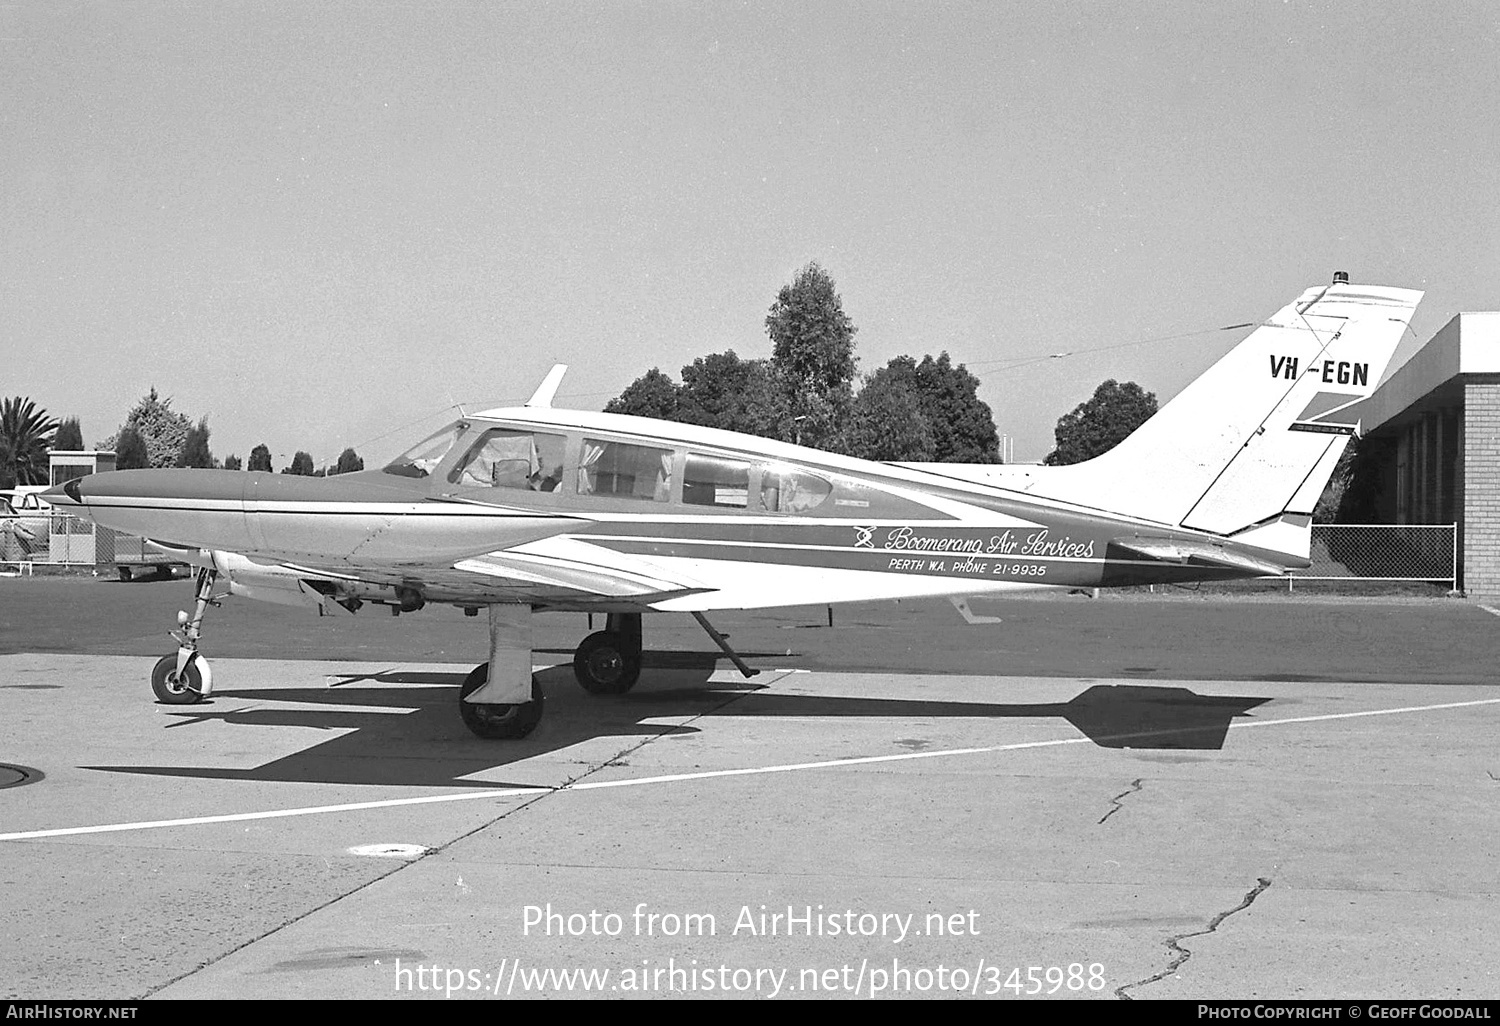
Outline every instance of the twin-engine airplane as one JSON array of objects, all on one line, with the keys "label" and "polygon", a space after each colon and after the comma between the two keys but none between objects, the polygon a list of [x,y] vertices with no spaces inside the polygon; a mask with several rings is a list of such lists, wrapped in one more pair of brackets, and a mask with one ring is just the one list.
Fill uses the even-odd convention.
[{"label": "twin-engine airplane", "polygon": [[963,597],[1039,587],[1097,587],[1255,577],[1308,566],[1311,512],[1358,422],[1353,409],[1378,383],[1422,295],[1402,288],[1351,285],[1342,273],[1278,311],[1115,449],[1086,463],[1063,467],[878,463],[693,425],[551,407],[565,368],[556,366],[527,404],[463,417],[381,469],[326,478],[188,469],[108,472],[71,481],[45,494],[55,506],[172,547],[198,566],[194,612],[179,613],[178,649],[155,664],[151,686],[162,703],[196,703],[213,690],[209,662],[198,652],[202,623],[220,577],[231,595],[352,612],[371,602],[409,613],[436,602],[489,613],[490,659],[470,673],[458,696],[462,722],[483,738],[523,738],[540,722],[544,697],[532,674],[531,616],[540,609],[606,613],[606,629],[584,638],[572,660],[578,683],[598,695],[626,693],[641,673],[641,616],[648,612],[690,612],[747,677],[752,672],[704,617],[706,611],[943,596],[969,616]]}]

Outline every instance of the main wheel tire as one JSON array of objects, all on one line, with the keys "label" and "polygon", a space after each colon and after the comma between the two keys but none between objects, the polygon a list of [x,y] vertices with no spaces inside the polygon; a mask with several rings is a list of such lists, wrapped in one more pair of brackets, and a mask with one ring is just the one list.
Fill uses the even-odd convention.
[{"label": "main wheel tire", "polygon": [[477,736],[487,739],[520,739],[532,732],[541,720],[544,709],[544,693],[536,677],[532,678],[531,701],[519,704],[491,704],[466,702],[466,697],[488,683],[489,663],[480,665],[468,674],[459,694],[459,711],[465,726]]},{"label": "main wheel tire", "polygon": [[159,703],[172,705],[193,704],[203,700],[204,669],[206,665],[200,657],[192,659],[180,677],[177,670],[177,655],[174,653],[163,657],[156,663],[151,676],[152,689]]},{"label": "main wheel tire", "polygon": [[623,635],[613,632],[597,632],[584,639],[575,652],[573,663],[576,681],[589,693],[599,695],[620,695],[629,691],[638,681],[641,669],[640,653],[631,651]]}]

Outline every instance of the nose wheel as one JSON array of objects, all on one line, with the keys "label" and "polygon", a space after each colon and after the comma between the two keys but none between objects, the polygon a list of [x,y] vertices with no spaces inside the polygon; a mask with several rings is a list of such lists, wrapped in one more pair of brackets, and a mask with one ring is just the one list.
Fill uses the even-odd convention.
[{"label": "nose wheel", "polygon": [[156,663],[151,676],[152,689],[159,703],[174,705],[200,703],[211,690],[211,672],[207,660],[194,653],[189,663],[180,671],[178,667],[178,656],[174,653],[163,657]]},{"label": "nose wheel", "polygon": [[208,661],[198,653],[202,622],[209,606],[218,606],[220,601],[211,594],[217,575],[212,569],[201,569],[196,578],[194,612],[190,617],[185,611],[178,614],[179,630],[170,633],[178,642],[178,651],[161,658],[154,667],[151,676],[152,690],[159,702],[172,705],[191,704],[202,701],[212,693],[212,676]]}]

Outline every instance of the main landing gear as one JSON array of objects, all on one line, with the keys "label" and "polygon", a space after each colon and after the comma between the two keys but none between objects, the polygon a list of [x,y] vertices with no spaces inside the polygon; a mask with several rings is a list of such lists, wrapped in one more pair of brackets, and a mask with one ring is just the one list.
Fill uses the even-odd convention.
[{"label": "main landing gear", "polygon": [[169,633],[180,643],[176,652],[165,656],[156,663],[151,676],[152,689],[159,702],[166,704],[190,704],[199,702],[212,694],[212,677],[209,663],[198,652],[202,621],[209,606],[216,607],[221,603],[211,592],[217,575],[212,569],[199,569],[196,580],[194,612],[191,617],[184,610],[178,613],[179,630]]},{"label": "main landing gear", "polygon": [[[545,699],[542,687],[531,672],[531,607],[523,605],[490,605],[490,661],[475,668],[466,679],[459,696],[460,715],[465,725],[477,736],[488,739],[518,739],[527,736],[541,721]],[[580,685],[593,694],[618,695],[627,692],[639,678],[641,666],[641,614],[609,614],[605,630],[588,636],[574,653],[574,674]]]},{"label": "main landing gear", "polygon": [[642,635],[641,614],[607,614],[605,630],[587,636],[575,652],[573,663],[576,681],[589,693],[599,695],[619,695],[628,692],[638,681],[641,669]]},{"label": "main landing gear", "polygon": [[[491,605],[490,610],[490,660],[471,671],[459,693],[461,719],[474,734],[487,739],[518,739],[527,736],[541,720],[546,696],[531,671],[531,607],[523,605]],[[642,626],[640,613],[608,614],[604,630],[588,635],[575,651],[573,662],[575,679],[586,691],[596,695],[621,695],[629,691],[640,678],[642,662]],[[726,638],[712,627],[700,612],[692,615],[746,678],[757,675],[730,647]]]}]

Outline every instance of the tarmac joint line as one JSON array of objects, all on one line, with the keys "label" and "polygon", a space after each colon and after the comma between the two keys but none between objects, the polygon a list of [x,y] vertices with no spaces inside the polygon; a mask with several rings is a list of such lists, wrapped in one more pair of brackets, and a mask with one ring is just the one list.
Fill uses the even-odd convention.
[{"label": "tarmac joint line", "polygon": [[485,794],[522,796],[528,798],[479,825],[441,844],[430,847],[411,858],[401,860],[388,871],[287,918],[284,922],[271,927],[257,936],[247,939],[216,955],[209,957],[191,969],[149,988],[141,998],[147,998],[167,987],[197,973],[236,952],[261,941],[312,915],[370,888],[401,871],[447,850],[461,841],[493,827],[502,820],[522,811],[551,794],[591,786],[583,782],[587,777],[609,767],[622,764],[624,758],[677,729],[720,709],[743,697],[743,693],[736,693],[713,710],[691,717],[683,724],[666,727],[659,733],[645,738],[597,764],[589,766],[574,777],[557,787],[519,788],[504,792],[481,792]]},{"label": "tarmac joint line", "polygon": [[1126,992],[1131,989],[1148,985],[1175,974],[1192,956],[1192,951],[1181,946],[1180,942],[1194,937],[1205,936],[1216,932],[1219,926],[1230,917],[1250,907],[1261,894],[1273,884],[1271,878],[1258,878],[1257,883],[1234,908],[1219,913],[1212,918],[1204,929],[1168,937],[1165,942],[1168,949],[1177,953],[1171,963],[1163,970],[1150,977],[1116,988],[1115,995],[1122,1000],[1134,1000]]}]

